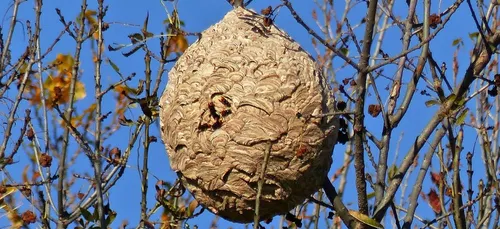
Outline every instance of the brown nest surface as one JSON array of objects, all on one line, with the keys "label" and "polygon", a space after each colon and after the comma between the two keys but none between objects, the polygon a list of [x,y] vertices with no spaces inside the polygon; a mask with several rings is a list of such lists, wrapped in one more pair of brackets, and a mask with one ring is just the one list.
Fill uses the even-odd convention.
[{"label": "brown nest surface", "polygon": [[178,173],[184,185],[202,205],[223,218],[237,222],[251,222],[253,218],[257,187],[267,149],[271,145],[270,155],[265,173],[260,205],[261,220],[285,213],[302,202],[320,188],[332,162],[331,155],[337,136],[338,118],[328,114],[334,112],[334,100],[327,81],[313,59],[285,33],[273,25],[265,26],[263,17],[242,8],[237,8],[226,15],[223,20],[204,31],[200,39],[189,47],[170,72],[168,84],[160,100],[161,134],[169,156],[172,169]]}]

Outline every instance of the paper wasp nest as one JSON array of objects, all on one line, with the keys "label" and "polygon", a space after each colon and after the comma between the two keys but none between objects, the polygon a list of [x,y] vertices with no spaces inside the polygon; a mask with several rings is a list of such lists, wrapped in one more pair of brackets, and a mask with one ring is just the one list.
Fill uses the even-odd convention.
[{"label": "paper wasp nest", "polygon": [[260,206],[261,220],[285,213],[302,202],[320,188],[332,162],[331,155],[337,136],[338,118],[321,115],[334,112],[334,100],[326,79],[317,67],[313,59],[292,39],[273,25],[266,27],[261,16],[240,7],[226,14],[223,20],[202,33],[201,38],[187,49],[170,72],[168,84],[160,100],[161,134],[169,156],[172,169],[178,173],[184,185],[202,205],[221,217],[237,222],[252,222],[257,189],[267,147],[271,144],[270,156],[265,173],[265,182],[262,192]]}]

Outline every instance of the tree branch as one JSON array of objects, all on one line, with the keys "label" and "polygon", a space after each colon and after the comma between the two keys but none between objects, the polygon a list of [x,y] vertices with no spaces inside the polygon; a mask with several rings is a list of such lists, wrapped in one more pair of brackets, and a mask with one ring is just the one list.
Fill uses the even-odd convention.
[{"label": "tree branch", "polygon": [[357,88],[356,88],[358,96],[356,100],[355,108],[354,125],[353,129],[354,131],[354,163],[356,178],[356,186],[358,198],[358,205],[360,213],[368,215],[368,202],[366,188],[364,153],[363,141],[364,139],[364,113],[366,90],[366,84],[368,73],[370,55],[373,38],[378,0],[372,0],[369,2],[368,11],[366,17],[366,24],[363,41],[363,47],[359,64],[360,71],[358,72],[357,81]]},{"label": "tree branch", "polygon": [[343,203],[341,198],[337,193],[334,186],[333,185],[328,178],[329,177],[325,177],[323,187],[325,194],[332,204],[334,209],[344,223],[349,228],[356,228],[359,224],[350,214],[348,209],[347,208]]},{"label": "tree branch", "polygon": [[293,8],[291,4],[288,0],[282,0],[283,4],[288,8],[292,15],[295,20],[310,34],[314,37],[321,43],[342,59],[347,63],[357,70],[360,71],[361,68],[350,58],[346,56],[339,50],[335,47],[327,42],[315,32],[304,22]]}]

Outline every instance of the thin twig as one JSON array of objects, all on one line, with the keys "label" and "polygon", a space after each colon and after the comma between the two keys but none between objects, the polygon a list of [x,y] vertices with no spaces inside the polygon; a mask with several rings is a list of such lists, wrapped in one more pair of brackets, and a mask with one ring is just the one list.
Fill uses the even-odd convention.
[{"label": "thin twig", "polygon": [[326,47],[329,49],[342,59],[356,70],[360,70],[359,66],[350,58],[346,56],[339,50],[335,47],[327,42],[309,27],[301,18],[293,8],[291,4],[288,0],[282,0],[283,4],[288,8],[292,15],[295,20],[310,34]]},{"label": "thin twig", "polygon": [[[4,68],[7,64],[5,63],[7,56],[9,52],[10,46],[17,21],[17,20],[19,5],[23,2],[25,1],[21,0],[14,0],[13,11],[10,22],[9,30],[7,34],[7,38],[3,47],[0,60],[0,73],[3,72]],[[2,153],[2,151],[0,148],[0,153]],[[0,82],[2,78],[3,77],[0,77]]]},{"label": "thin twig", "polygon": [[441,215],[438,217],[432,220],[427,222],[423,227],[421,227],[422,229],[430,226],[434,223],[439,221],[451,215],[456,213],[457,210],[459,211],[464,209],[470,205],[474,205],[477,201],[481,200],[484,196],[485,195],[481,195],[477,197],[472,201],[469,201],[462,206],[460,207],[462,208],[458,209],[451,211],[446,214]]},{"label": "thin twig", "polygon": [[[423,223],[427,222],[427,220],[415,214],[414,217],[415,218],[421,222]],[[400,211],[402,211],[406,213],[408,212],[407,209],[406,209],[401,206],[397,205],[394,207]],[[438,228],[432,225],[427,226],[432,229],[438,229]]]},{"label": "thin twig", "polygon": [[397,229],[401,229],[401,224],[400,226],[399,218],[397,212],[396,206],[395,205],[393,200],[391,203],[391,208],[395,221],[396,227]]},{"label": "thin twig", "polygon": [[257,193],[255,203],[254,225],[254,229],[259,229],[260,215],[260,203],[261,199],[262,191],[265,181],[265,176],[271,152],[272,145],[272,141],[268,141],[265,153],[260,175],[259,176]]},{"label": "thin twig", "polygon": [[[26,71],[22,76],[23,77],[19,87],[17,95],[13,106],[10,110],[9,116],[7,120],[7,124],[5,129],[2,143],[0,146],[0,159],[4,158],[6,148],[12,134],[12,128],[15,122],[15,117],[20,104],[23,99],[22,98],[25,91],[31,70],[35,62],[35,50],[30,50],[29,60]],[[35,37],[34,40],[38,39],[38,37]]]},{"label": "thin twig", "polygon": [[[105,184],[103,189],[103,193],[106,193],[109,189],[115,185],[117,181],[121,178],[124,173],[125,168],[132,149],[134,147],[139,135],[140,135],[143,125],[144,127],[144,122],[140,122],[136,127],[132,135],[129,139],[129,142],[124,154],[120,161],[119,166],[117,166],[110,172],[108,174],[103,180]],[[70,213],[63,223],[65,225],[69,225],[75,220],[82,214],[80,208],[75,208],[74,212]],[[94,192],[90,197],[80,204],[81,208],[85,209],[91,206],[95,203],[96,199],[96,193]]]},{"label": "thin twig", "polygon": [[434,135],[434,139],[430,145],[421,165],[420,171],[414,184],[413,183],[413,188],[409,198],[409,204],[404,221],[402,229],[407,229],[411,228],[412,222],[415,215],[415,212],[418,205],[418,198],[420,194],[424,180],[426,176],[428,169],[431,163],[432,158],[437,147],[441,141],[445,134],[444,128],[440,128]]},{"label": "thin twig", "polygon": [[254,0],[246,0],[248,1],[244,3],[245,8],[246,7]]},{"label": "thin twig", "polygon": [[[433,39],[434,39],[437,35],[445,26],[451,17],[456,11],[460,5],[464,0],[458,0],[450,6],[445,13],[440,14],[443,15],[449,13],[449,15],[444,19],[442,24],[437,27],[432,34],[429,35],[427,39],[425,39],[421,40],[419,44],[400,53],[392,57],[390,57],[385,61],[381,63],[379,63],[374,66],[370,67],[369,72],[382,67],[389,64],[393,63],[394,61],[406,56],[408,54],[414,51],[419,49],[423,46],[427,44]],[[410,32],[412,23],[411,18],[407,18],[409,24],[410,22]],[[411,34],[408,34],[408,40],[411,36]],[[405,38],[402,39],[405,40]],[[411,6],[410,9],[412,8]]]},{"label": "thin twig", "polygon": [[329,177],[325,177],[323,187],[325,194],[332,204],[333,206],[334,211],[335,209],[337,215],[341,218],[345,225],[349,228],[356,228],[360,224],[352,217],[354,216],[350,215],[349,211],[342,201],[341,196],[338,195],[335,189],[335,188],[328,178]]},{"label": "thin twig", "polygon": [[[69,127],[65,129],[62,137],[63,141],[61,156],[59,166],[59,180],[64,181],[65,179],[67,167],[66,166],[66,157],[68,152],[69,140],[69,136],[70,132],[74,132],[71,125],[71,120],[73,116],[74,105],[74,101],[76,86],[77,79],[79,74],[79,69],[80,57],[82,45],[84,41],[83,38],[85,27],[85,17],[80,17],[80,21],[77,36],[75,37],[76,45],[75,52],[73,56],[74,60],[74,64],[72,68],[71,75],[69,90],[69,101],[64,115],[64,119]],[[62,218],[65,213],[65,206],[64,201],[65,197],[65,182],[59,182],[57,186],[58,200],[58,216]],[[86,145],[86,150],[87,155],[93,154],[91,149],[86,143],[84,144],[82,138],[75,138],[81,141],[81,145]],[[85,15],[87,4],[86,0],[82,0],[81,10],[81,14]],[[58,228],[65,228],[64,221],[60,220],[58,224]],[[64,18],[60,15],[60,11],[56,9],[55,11],[59,13],[61,22],[66,25]],[[72,33],[69,29],[68,32],[71,36]]]},{"label": "thin twig", "polygon": [[[141,176],[141,194],[142,192],[141,199],[141,226],[144,226],[144,223],[148,221],[147,214],[147,202],[148,180],[148,173],[149,169],[148,166],[149,158],[150,136],[150,129],[151,117],[145,117],[144,139],[143,142],[143,162]],[[146,99],[146,103],[148,107],[150,102],[148,101],[151,97],[151,58],[149,54],[145,53],[144,59],[145,65],[145,81]]]},{"label": "thin twig", "polygon": [[18,138],[9,156],[8,157],[3,159],[3,163],[0,164],[0,170],[3,170],[6,166],[11,164],[13,161],[14,156],[17,154],[23,142],[23,140],[26,135],[28,125],[31,120],[31,110],[27,109],[25,111],[25,116],[23,124],[23,127],[22,127]]},{"label": "thin twig", "polygon": [[[40,163],[40,157],[39,159],[41,152],[39,151],[40,145],[40,143],[36,135],[36,131],[33,131],[35,144],[32,145],[37,166],[38,171],[40,174],[41,179],[48,197],[48,204],[52,207],[54,211],[56,211],[56,207],[54,202],[53,201],[51,194],[50,195],[51,185],[48,183],[53,179],[49,178],[52,177],[50,173],[50,168],[48,171],[47,178],[45,175],[42,170],[42,167]],[[29,124],[29,128],[34,128],[31,122]],[[63,182],[61,181],[60,181],[58,182]]]}]

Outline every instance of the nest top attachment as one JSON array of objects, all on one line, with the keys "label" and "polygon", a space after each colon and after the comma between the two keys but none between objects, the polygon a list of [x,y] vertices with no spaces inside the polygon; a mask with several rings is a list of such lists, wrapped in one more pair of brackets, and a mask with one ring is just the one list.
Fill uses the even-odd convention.
[{"label": "nest top attachment", "polygon": [[270,156],[264,175],[264,183],[260,203],[260,213],[263,219],[287,212],[319,189],[331,165],[331,155],[337,136],[338,119],[324,114],[334,112],[334,100],[327,81],[313,59],[295,42],[288,35],[272,25],[265,25],[264,18],[251,11],[238,7],[227,14],[223,20],[204,31],[198,41],[191,45],[179,59],[169,74],[169,81],[160,101],[161,135],[168,153],[172,169],[178,173],[184,185],[202,205],[225,219],[244,223],[253,221],[255,201],[257,194],[257,187],[267,148],[271,145]]}]

